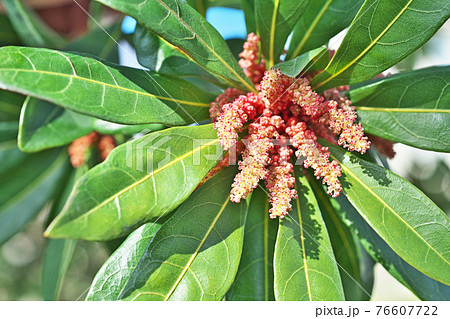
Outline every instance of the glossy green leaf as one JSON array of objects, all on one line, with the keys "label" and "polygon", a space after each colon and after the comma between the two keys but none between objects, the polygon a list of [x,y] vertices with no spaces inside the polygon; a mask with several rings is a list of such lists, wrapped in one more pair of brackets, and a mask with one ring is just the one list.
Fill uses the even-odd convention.
[{"label": "glossy green leaf", "polygon": [[371,78],[399,62],[427,42],[431,37],[450,16],[450,6],[447,0],[366,0],[351,25],[342,43],[327,68],[312,80],[312,88],[323,90],[341,85],[358,83]]},{"label": "glossy green leaf", "polygon": [[0,174],[1,174],[20,164],[27,156],[25,153],[21,152],[17,146],[18,123],[14,121],[8,122],[0,122]]},{"label": "glossy green leaf", "polygon": [[267,64],[270,67],[278,63],[288,37],[300,17],[303,13],[310,0],[254,0],[255,4],[255,15],[257,30],[257,32],[261,39],[261,48]]},{"label": "glossy green leaf", "polygon": [[448,234],[450,230],[450,223],[448,218],[429,198],[407,181],[393,173],[377,165],[363,160],[345,151],[339,147],[323,142],[330,147],[332,158],[338,160],[342,169],[343,176],[341,179],[345,193],[353,205],[363,217],[399,256],[425,274],[446,284],[450,284],[450,238]]},{"label": "glossy green leaf", "polygon": [[19,148],[25,152],[35,152],[51,148],[68,144],[78,138],[86,135],[94,131],[104,134],[133,134],[141,132],[147,133],[162,129],[163,125],[157,124],[125,125],[105,121],[80,114],[59,107],[51,103],[33,98],[28,97],[22,110],[18,140]]},{"label": "glossy green leaf", "polygon": [[349,92],[352,104],[356,106],[360,120],[366,132],[397,142],[424,149],[445,152],[450,152],[450,104],[450,66],[444,67],[434,67],[400,74],[372,81],[367,85],[356,88]]},{"label": "glossy green leaf", "polygon": [[256,28],[255,7],[255,0],[241,0],[241,5],[245,16],[246,28],[247,34],[254,33],[256,33]]},{"label": "glossy green leaf", "polygon": [[117,10],[125,13],[133,17],[141,24],[154,33],[180,49],[202,67],[229,83],[229,86],[239,88],[246,91],[255,91],[250,79],[246,77],[223,39],[215,28],[208,23],[201,15],[186,3],[180,0],[158,0],[154,1],[140,0],[123,1],[119,0],[96,0]]},{"label": "glossy green leaf", "polygon": [[331,203],[329,195],[325,193],[319,181],[318,182],[310,171],[310,184],[318,201],[320,209],[328,231],[336,260],[339,266],[339,271],[345,295],[345,300],[357,301],[366,300],[370,300],[374,281],[373,270],[374,263],[371,258],[361,246],[356,238],[351,232],[349,228],[343,223]]},{"label": "glossy green leaf", "polygon": [[56,238],[77,238],[91,240],[107,240],[126,235],[136,228],[154,218],[162,216],[172,211],[191,194],[202,179],[216,164],[220,160],[222,153],[215,130],[211,124],[202,126],[173,128],[153,133],[121,145],[113,150],[106,161],[92,169],[78,182],[64,210],[50,226],[45,235]]},{"label": "glossy green leaf", "polygon": [[339,273],[325,224],[322,218],[319,206],[307,179],[303,174],[300,168],[296,165],[294,173],[296,180],[296,189],[298,193],[298,198],[292,201],[293,208],[289,215],[280,221],[275,249],[274,264],[275,282],[274,287],[276,300],[317,301],[331,300],[335,301],[344,300],[344,294]]},{"label": "glossy green leaf", "polygon": [[25,96],[15,93],[7,91],[0,90],[0,121],[14,121],[19,119],[21,108],[25,99]]},{"label": "glossy green leaf", "polygon": [[20,36],[22,42],[28,46],[37,47],[61,47],[66,41],[54,31],[47,26],[36,14],[25,6],[24,7],[23,1],[17,0],[1,0],[6,9],[11,22],[18,35]]},{"label": "glossy green leaf", "polygon": [[145,252],[154,235],[161,227],[161,223],[148,223],[135,230],[109,258],[96,275],[86,298],[89,301],[111,301],[118,300],[121,293]]},{"label": "glossy green leaf", "polygon": [[6,15],[2,14],[0,14],[0,24],[2,27],[0,30],[0,46],[11,45],[18,45],[22,44],[20,39],[19,37],[12,26],[10,21]]},{"label": "glossy green leaf", "polygon": [[0,88],[19,92],[49,101],[80,113],[123,124],[134,124],[157,123],[172,125],[180,125],[208,118],[209,103],[214,97],[183,80],[157,74],[147,71],[123,67],[89,57],[45,49],[18,47],[2,47],[0,51]]},{"label": "glossy green leaf", "polygon": [[258,188],[253,191],[248,211],[247,219],[245,227],[243,250],[237,274],[232,286],[227,294],[226,300],[247,301],[267,301],[274,300],[274,283],[273,256],[278,223],[269,217],[269,206],[268,197],[263,189]]},{"label": "glossy green leaf", "polygon": [[330,198],[333,207],[342,220],[359,240],[365,249],[371,256],[375,260],[379,263],[392,275],[421,299],[424,300],[449,300],[450,296],[450,286],[441,283],[425,275],[399,257],[392,249],[372,228],[342,194],[338,198],[334,199]]},{"label": "glossy green leaf", "polygon": [[37,215],[53,195],[58,188],[58,184],[64,176],[68,166],[67,155],[66,150],[59,149],[48,152],[43,152],[33,156],[28,157],[12,170],[7,171],[0,174],[0,180],[9,182],[0,184],[0,244],[3,243],[19,231],[31,220]]},{"label": "glossy green leaf", "polygon": [[299,75],[303,70],[308,71],[307,65],[312,62],[313,63],[321,58],[322,55],[328,55],[328,50],[325,48],[319,48],[312,50],[301,55],[294,59],[288,60],[285,62],[280,63],[275,65],[274,68],[279,69],[284,74],[290,77],[295,77]]},{"label": "glossy green leaf", "polygon": [[295,27],[287,54],[285,59],[291,59],[303,53],[316,48],[325,44],[334,36],[349,25],[360,8],[364,1],[362,0],[312,0],[299,20]]},{"label": "glossy green leaf", "polygon": [[230,201],[230,187],[237,170],[230,167],[219,173],[209,180],[192,195],[157,232],[121,293],[119,299],[132,300],[210,300],[221,301],[231,285],[237,272],[242,250],[245,223],[247,211],[247,205],[244,200],[238,204]]},{"label": "glossy green leaf", "polygon": [[206,17],[206,12],[208,4],[208,1],[206,0],[187,0],[186,2],[197,11],[204,17]]},{"label": "glossy green leaf", "polygon": [[193,61],[181,51],[139,24],[136,29],[133,35],[133,39],[135,46],[138,61],[143,66],[151,70],[161,74],[167,74],[177,76],[194,76],[209,82],[226,87],[227,87],[227,83],[217,78],[208,72]]}]

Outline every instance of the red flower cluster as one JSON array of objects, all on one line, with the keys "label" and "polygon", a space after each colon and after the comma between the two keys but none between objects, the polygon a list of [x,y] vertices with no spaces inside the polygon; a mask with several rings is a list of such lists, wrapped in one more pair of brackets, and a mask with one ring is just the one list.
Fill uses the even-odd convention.
[{"label": "red flower cluster", "polygon": [[76,168],[81,166],[85,163],[86,157],[87,152],[92,145],[96,144],[101,160],[104,161],[112,150],[117,146],[113,137],[108,135],[102,135],[96,132],[92,132],[92,133],[77,139],[72,142],[68,149],[71,165]]},{"label": "red flower cluster", "polygon": [[245,68],[246,73],[253,81],[260,80],[257,86],[259,90],[258,94],[250,93],[238,96],[233,102],[230,97],[240,93],[234,89],[228,89],[211,104],[211,114],[220,142],[224,149],[228,150],[235,145],[241,132],[248,127],[248,135],[244,140],[245,147],[239,166],[240,172],[236,175],[231,192],[231,201],[238,202],[246,197],[257,187],[260,180],[264,180],[272,206],[269,217],[283,217],[292,209],[291,200],[296,197],[295,181],[292,175],[293,166],[289,161],[293,152],[299,158],[304,158],[304,168],[313,167],[317,179],[321,178],[328,187],[328,193],[336,198],[342,190],[340,182],[341,169],[337,161],[330,162],[328,148],[320,145],[317,140],[317,136],[324,138],[349,150],[364,153],[370,145],[361,125],[355,123],[356,113],[349,100],[336,89],[328,90],[321,95],[311,89],[306,78],[291,78],[272,68],[261,77],[262,69],[266,67],[263,62],[258,64],[258,39],[254,34],[250,34],[244,48],[240,65]]}]

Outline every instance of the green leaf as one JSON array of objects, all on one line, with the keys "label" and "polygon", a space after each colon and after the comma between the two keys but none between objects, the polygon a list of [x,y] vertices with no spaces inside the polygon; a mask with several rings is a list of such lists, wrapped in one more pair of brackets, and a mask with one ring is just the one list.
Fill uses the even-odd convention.
[{"label": "green leaf", "polygon": [[342,43],[327,68],[322,73],[315,77],[311,83],[314,90],[323,90],[341,85],[358,83],[371,78],[399,62],[427,42],[447,19],[450,15],[450,7],[447,0],[400,0],[396,1],[386,0],[366,0],[351,25]]},{"label": "green leaf", "polygon": [[320,209],[328,231],[336,260],[339,266],[339,271],[343,286],[345,295],[345,300],[359,301],[364,300],[370,300],[374,281],[373,272],[374,262],[361,246],[356,238],[345,224],[341,220],[334,208],[330,202],[330,196],[326,194],[320,184],[310,171],[309,177],[310,179],[310,184],[318,201]]},{"label": "green leaf", "polygon": [[373,259],[379,263],[392,275],[421,299],[424,300],[449,300],[450,296],[450,286],[445,285],[425,275],[399,257],[392,249],[372,228],[348,201],[345,197],[341,195],[337,199],[330,198],[331,203],[343,222],[347,225],[354,235],[357,236],[363,246]]},{"label": "green leaf", "polygon": [[11,22],[20,38],[22,42],[28,46],[37,47],[61,47],[66,41],[54,31],[47,26],[35,13],[23,5],[23,1],[15,0],[1,0],[6,9]]},{"label": "green leaf", "polygon": [[239,88],[246,91],[252,91],[256,92],[249,78],[246,77],[233,56],[226,43],[217,31],[196,11],[186,3],[180,0],[158,0],[154,1],[140,0],[123,1],[119,0],[96,0],[114,9],[127,14],[133,17],[141,24],[148,29],[178,48],[190,57],[202,67],[229,83],[229,86]]},{"label": "green leaf", "polygon": [[15,93],[7,91],[0,90],[0,122],[5,121],[11,121],[18,120],[20,113],[22,105],[25,99],[25,96]]},{"label": "green leaf", "polygon": [[303,54],[294,59],[279,63],[274,66],[275,69],[279,69],[284,74],[290,77],[296,77],[306,68],[305,72],[308,71],[307,65],[312,62],[313,63],[321,58],[323,54],[328,54],[328,50],[322,47],[310,51]]},{"label": "green leaf", "polygon": [[205,0],[187,0],[187,3],[197,11],[204,17],[206,17],[206,12],[208,4],[207,2],[209,1]]},{"label": "green leaf", "polygon": [[6,15],[2,14],[0,14],[0,24],[2,27],[0,30],[0,46],[11,45],[18,45],[22,44],[20,39],[16,32],[15,31],[9,19]]},{"label": "green leaf", "polygon": [[27,223],[35,217],[54,194],[58,188],[58,184],[64,176],[68,167],[67,154],[65,150],[60,149],[47,152],[43,152],[33,156],[29,156],[18,166],[11,170],[4,172],[0,175],[0,180],[9,182],[0,184],[0,245],[7,240],[22,229]]},{"label": "green leaf", "polygon": [[24,104],[22,111],[18,140],[19,148],[25,152],[35,152],[67,144],[94,131],[104,134],[132,134],[144,131],[146,133],[159,130],[164,127],[159,124],[125,125],[109,122],[87,116],[61,108],[51,103],[33,98],[28,97]]},{"label": "green leaf", "polygon": [[132,300],[211,300],[220,301],[228,290],[232,283],[236,274],[241,256],[247,208],[245,200],[238,204],[230,201],[230,186],[236,173],[237,169],[233,168],[227,168],[209,180],[184,203],[160,229],[153,238],[121,294],[119,299]]},{"label": "green leaf", "polygon": [[253,191],[248,211],[247,219],[245,227],[243,250],[237,274],[232,286],[227,294],[226,300],[247,301],[255,301],[260,300],[265,301],[274,300],[273,260],[274,249],[277,230],[277,221],[269,218],[269,206],[268,197],[263,189],[258,188]]},{"label": "green leaf", "polygon": [[25,153],[21,152],[17,146],[18,123],[14,121],[10,122],[0,122],[0,175],[16,166],[20,165],[21,163],[27,156]]},{"label": "green leaf", "polygon": [[450,66],[444,67],[434,67],[395,75],[373,81],[366,85],[353,89],[349,92],[352,104],[356,106],[360,120],[366,132],[397,142],[424,149],[445,152],[450,152],[450,135],[448,134],[450,127]]},{"label": "green leaf", "polygon": [[316,48],[325,44],[334,36],[349,25],[364,1],[362,0],[312,0],[309,4],[305,11],[294,28],[290,46],[286,56],[286,60],[294,58],[303,53]]},{"label": "green leaf", "polygon": [[256,33],[256,28],[255,7],[255,0],[241,0],[241,5],[245,16],[246,28],[247,34],[254,33]]},{"label": "green leaf", "polygon": [[278,63],[288,37],[300,17],[303,13],[310,0],[254,0],[255,4],[255,16],[258,35],[261,37],[261,48],[268,67],[270,67]]},{"label": "green leaf", "polygon": [[232,52],[234,57],[238,60],[240,59],[239,55],[243,50],[243,46],[246,40],[242,39],[234,38],[236,39],[227,39],[226,42]]},{"label": "green leaf", "polygon": [[89,301],[111,301],[118,300],[121,293],[145,252],[154,235],[161,227],[161,223],[148,223],[135,230],[109,258],[103,265],[96,275],[86,298]]},{"label": "green leaf", "polygon": [[446,284],[450,284],[450,238],[448,234],[450,230],[449,218],[427,197],[419,190],[407,181],[391,172],[379,166],[363,160],[345,151],[341,148],[323,141],[330,149],[332,158],[338,160],[342,169],[343,176],[341,179],[345,193],[352,204],[363,217],[399,256],[425,274]]},{"label": "green leaf", "polygon": [[173,128],[153,133],[121,145],[113,150],[106,161],[92,169],[78,182],[64,210],[47,229],[46,236],[57,238],[76,238],[90,240],[107,240],[126,235],[136,228],[152,219],[168,214],[184,201],[194,190],[201,180],[216,164],[221,159],[222,151],[216,133],[212,125]]},{"label": "green leaf", "polygon": [[170,125],[181,125],[208,118],[209,103],[214,97],[183,80],[157,74],[147,71],[123,67],[89,57],[51,50],[20,47],[2,47],[0,51],[0,88],[19,92],[49,101],[80,113],[123,124],[133,124],[160,123]]},{"label": "green leaf", "polygon": [[138,61],[143,66],[151,70],[161,74],[167,74],[177,76],[194,76],[217,85],[227,87],[227,83],[217,78],[208,72],[193,61],[181,51],[139,24],[136,29],[133,35],[133,43],[134,41]]},{"label": "green leaf", "polygon": [[309,301],[320,300],[344,300],[344,294],[338,269],[335,260],[328,233],[315,197],[306,178],[299,167],[295,165],[294,172],[296,179],[296,189],[298,193],[298,198],[291,201],[293,208],[289,215],[280,221],[274,256],[275,290],[275,300],[294,300],[298,301],[305,300]]}]

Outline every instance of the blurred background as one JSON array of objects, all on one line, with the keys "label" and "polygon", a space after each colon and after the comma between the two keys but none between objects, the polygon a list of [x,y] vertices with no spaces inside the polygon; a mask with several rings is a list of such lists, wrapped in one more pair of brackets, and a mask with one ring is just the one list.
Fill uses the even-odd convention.
[{"label": "blurred background", "polygon": [[[46,217],[49,211],[48,206],[40,214],[23,232],[12,238],[0,248],[0,300],[42,300],[41,281],[42,266],[45,252],[45,240],[42,235]],[[450,155],[420,150],[397,143],[394,147],[397,154],[394,159],[388,161],[392,171],[409,180],[426,194],[449,215],[450,211]],[[115,243],[104,244],[92,242],[78,241],[60,293],[59,300],[83,300],[93,278],[101,266],[116,247]],[[77,37],[85,33],[87,23],[93,23],[83,10],[89,7],[89,0],[57,0],[29,0],[28,2],[53,29],[69,37]],[[450,22],[447,22],[434,36],[429,42],[406,59],[388,71],[392,74],[435,65],[450,65]],[[225,39],[244,39],[246,35],[244,16],[241,10],[228,8],[213,8],[207,10],[207,20],[220,31]],[[372,294],[373,300],[418,300],[415,296],[388,273],[379,265],[375,266],[375,282]],[[122,64],[135,67],[140,67],[131,46],[124,39],[120,44],[119,53]],[[122,27],[124,34],[133,33],[136,23],[132,18],[125,17]],[[333,49],[337,48],[345,34],[345,30],[329,41],[329,46]],[[113,19],[118,15],[108,10],[102,19]],[[3,11],[0,0],[0,13]]]}]

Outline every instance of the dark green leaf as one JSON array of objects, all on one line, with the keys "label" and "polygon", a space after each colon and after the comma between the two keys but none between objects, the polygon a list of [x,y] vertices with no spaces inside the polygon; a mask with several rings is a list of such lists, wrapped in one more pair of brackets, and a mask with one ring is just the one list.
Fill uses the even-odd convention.
[{"label": "dark green leaf", "polygon": [[20,47],[5,47],[0,49],[0,88],[16,91],[49,101],[80,113],[89,115],[110,121],[125,124],[161,123],[171,125],[180,125],[208,118],[209,103],[214,97],[183,80],[157,74],[147,71],[123,67],[88,57],[44,49],[40,49]]},{"label": "dark green leaf", "polygon": [[181,51],[153,33],[140,25],[137,25],[133,38],[135,45],[136,52],[139,63],[145,67],[160,74],[167,74],[177,76],[193,76],[198,77],[206,81],[227,87],[227,83],[217,78],[208,72],[193,61]]},{"label": "dark green leaf", "polygon": [[11,22],[18,35],[20,36],[22,42],[28,46],[39,47],[53,47],[51,48],[61,47],[66,41],[54,31],[47,26],[35,13],[23,5],[23,1],[15,0],[1,0],[6,9]]},{"label": "dark green leaf", "polygon": [[277,300],[294,300],[298,301],[305,300],[309,301],[318,300],[322,301],[327,300],[344,300],[344,294],[338,269],[335,260],[329,237],[316,199],[308,182],[297,165],[294,172],[296,179],[296,189],[298,193],[298,198],[292,201],[293,209],[285,219],[280,220],[278,234],[275,249],[274,263],[275,279],[275,296]]},{"label": "dark green leaf", "polygon": [[124,242],[110,257],[104,264],[96,275],[86,298],[86,300],[93,301],[111,301],[118,300],[121,293],[145,252],[154,235],[161,227],[161,223],[148,223],[135,230]]},{"label": "dark green leaf", "polygon": [[377,165],[363,160],[356,156],[344,151],[342,148],[323,142],[330,147],[332,158],[338,160],[342,169],[343,176],[341,179],[345,193],[352,204],[373,228],[399,256],[422,272],[431,277],[446,284],[450,284],[450,267],[449,256],[450,238],[448,234],[450,230],[449,218],[427,197],[419,190],[407,181],[391,172]]},{"label": "dark green leaf", "polygon": [[254,0],[255,4],[255,16],[258,35],[261,37],[261,48],[268,67],[270,67],[278,63],[288,37],[300,17],[303,13],[310,0]]},{"label": "dark green leaf", "polygon": [[226,297],[227,300],[244,300],[253,301],[260,300],[265,301],[274,300],[274,293],[273,289],[274,285],[273,276],[273,258],[275,242],[277,230],[277,221],[269,218],[269,206],[268,197],[263,189],[257,188],[252,194],[247,217],[244,236],[244,242],[242,254],[236,278]]},{"label": "dark green leaf", "polygon": [[131,300],[211,300],[220,301],[231,285],[236,274],[241,256],[247,210],[247,205],[244,200],[238,204],[230,201],[230,187],[237,170],[233,168],[227,168],[209,180],[185,202],[161,228],[154,237],[120,295],[120,299]]},{"label": "dark green leaf", "polygon": [[370,300],[373,283],[373,270],[374,262],[361,246],[348,227],[343,223],[330,202],[330,197],[325,193],[320,184],[310,172],[310,184],[318,201],[331,241],[336,260],[339,266],[339,270],[344,290],[346,300],[360,301],[361,300]]},{"label": "dark green leaf", "polygon": [[229,86],[239,88],[246,91],[255,91],[250,79],[246,77],[233,56],[226,43],[220,35],[198,12],[183,1],[179,0],[157,0],[153,1],[143,0],[133,0],[125,2],[118,0],[96,0],[117,10],[125,13],[133,17],[142,25],[181,50],[202,67],[229,83]]},{"label": "dark green leaf", "polygon": [[294,29],[290,46],[285,59],[291,59],[301,54],[310,50],[326,44],[328,40],[337,34],[349,25],[364,1],[362,0],[312,0],[299,20]]},{"label": "dark green leaf", "polygon": [[244,12],[246,25],[247,34],[254,33],[256,33],[256,29],[255,8],[255,0],[241,0],[241,5]]},{"label": "dark green leaf", "polygon": [[366,0],[351,25],[342,43],[327,68],[312,80],[313,89],[323,90],[341,85],[358,83],[371,78],[399,62],[424,44],[440,27],[450,16],[450,7],[447,0]]},{"label": "dark green leaf", "polygon": [[27,156],[25,153],[21,152],[17,146],[18,123],[14,121],[10,122],[0,122],[0,174],[6,172],[12,168],[21,164],[21,163]]},{"label": "dark green leaf", "polygon": [[68,167],[67,154],[65,150],[60,149],[47,152],[43,152],[33,156],[29,156],[18,166],[11,170],[0,174],[0,180],[9,182],[0,184],[0,244],[3,243],[19,231],[31,220],[37,215],[52,196],[58,188],[58,184],[64,176]]},{"label": "dark green leaf", "polygon": [[238,60],[240,59],[239,55],[243,50],[243,46],[245,42],[245,40],[243,39],[227,39],[226,42],[232,52],[234,57]]},{"label": "dark green leaf", "polygon": [[[325,54],[328,55],[328,50],[325,48],[318,48],[313,50],[312,50],[301,55],[294,59],[283,62],[275,65],[274,67],[279,70],[284,74],[290,77],[295,77],[299,75],[305,68],[309,63],[314,62],[322,57],[321,56]],[[308,69],[304,70],[307,71]]]},{"label": "dark green leaf", "polygon": [[410,265],[397,255],[392,249],[372,228],[348,201],[343,195],[335,199],[330,198],[332,204],[334,209],[339,215],[343,221],[358,238],[363,246],[373,259],[380,263],[387,271],[419,297],[424,300],[449,300],[450,296],[450,286],[445,285],[425,275]]},{"label": "dark green leaf", "polygon": [[11,45],[18,45],[22,44],[19,37],[12,26],[10,21],[6,15],[0,14],[0,24],[2,27],[0,30],[0,46]]},{"label": "dark green leaf", "polygon": [[220,159],[222,151],[215,131],[211,125],[173,128],[153,133],[115,148],[106,161],[89,171],[77,184],[69,201],[62,212],[50,226],[46,233],[47,236],[58,238],[78,238],[90,240],[107,240],[126,235],[139,226],[154,218],[162,216],[172,211],[191,194],[202,179],[216,164]]},{"label": "dark green leaf", "polygon": [[358,114],[366,132],[397,142],[420,148],[437,151],[450,152],[450,104],[450,66],[444,67],[434,67],[400,74],[372,81],[367,85],[360,87],[349,92],[352,102],[357,108]]},{"label": "dark green leaf", "polygon": [[19,117],[22,105],[25,99],[25,96],[15,93],[7,91],[0,90],[0,121],[14,121],[19,119]]},{"label": "dark green leaf", "polygon": [[197,11],[204,17],[206,17],[206,13],[208,2],[207,0],[187,0],[187,3]]}]

